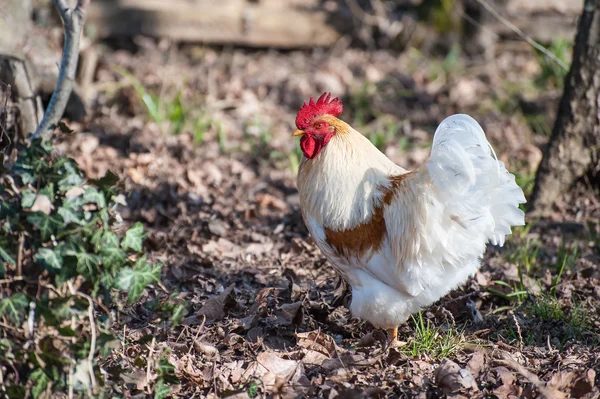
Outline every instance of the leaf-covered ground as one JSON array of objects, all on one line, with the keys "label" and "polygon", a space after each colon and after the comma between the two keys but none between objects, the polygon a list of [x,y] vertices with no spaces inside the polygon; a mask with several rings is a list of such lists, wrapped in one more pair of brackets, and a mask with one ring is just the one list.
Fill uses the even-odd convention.
[{"label": "leaf-covered ground", "polygon": [[[528,218],[529,225],[514,234],[504,248],[489,248],[481,271],[462,288],[452,293],[400,328],[401,338],[409,343],[401,349],[386,348],[384,333],[349,315],[350,292],[319,253],[307,233],[299,213],[295,177],[299,154],[291,135],[295,113],[302,102],[327,90],[343,98],[346,108],[343,118],[368,135],[389,157],[408,169],[426,160],[435,125],[450,113],[468,112],[481,122],[498,154],[528,193],[532,187],[534,172],[549,134],[560,92],[551,68],[526,47],[498,50],[490,62],[468,61],[453,52],[444,58],[409,50],[400,54],[343,47],[305,52],[250,51],[174,45],[138,38],[135,52],[98,46],[101,53],[99,69],[87,93],[92,105],[87,123],[68,125],[79,133],[61,140],[58,147],[76,160],[90,178],[99,178],[109,169],[120,176],[127,203],[119,212],[129,226],[141,221],[149,233],[144,246],[153,262],[164,264],[163,283],[153,285],[135,306],[118,306],[114,328],[123,344],[102,366],[108,373],[109,387],[126,397],[142,397],[166,386],[155,384],[157,376],[169,372],[168,359],[179,382],[172,385],[173,393],[183,397],[436,397],[452,392],[455,397],[598,397],[600,381],[600,196],[584,184],[561,197],[553,215],[546,219]],[[120,370],[125,379],[110,380]]]}]

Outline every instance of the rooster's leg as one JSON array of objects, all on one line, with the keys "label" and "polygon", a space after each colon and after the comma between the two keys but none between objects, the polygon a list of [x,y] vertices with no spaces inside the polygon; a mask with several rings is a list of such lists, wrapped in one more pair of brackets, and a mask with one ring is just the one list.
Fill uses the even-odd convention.
[{"label": "rooster's leg", "polygon": [[398,335],[398,327],[394,327],[396,328],[389,329],[387,330],[388,340],[390,347],[400,347],[406,345],[406,342],[400,341],[397,339]]}]

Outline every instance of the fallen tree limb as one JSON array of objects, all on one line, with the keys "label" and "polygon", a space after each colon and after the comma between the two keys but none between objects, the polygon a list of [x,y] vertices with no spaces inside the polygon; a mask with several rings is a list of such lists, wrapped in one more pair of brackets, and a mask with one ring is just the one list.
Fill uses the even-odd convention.
[{"label": "fallen tree limb", "polygon": [[59,11],[63,22],[65,36],[63,53],[57,83],[43,118],[40,124],[32,136],[32,139],[49,134],[54,130],[63,114],[73,88],[79,55],[79,46],[81,34],[84,25],[86,13],[90,0],[78,0],[76,8],[70,8],[65,0],[52,0]]}]

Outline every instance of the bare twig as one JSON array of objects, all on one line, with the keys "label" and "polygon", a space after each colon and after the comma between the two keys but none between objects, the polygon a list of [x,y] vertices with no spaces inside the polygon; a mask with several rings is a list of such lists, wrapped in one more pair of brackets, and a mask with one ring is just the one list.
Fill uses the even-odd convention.
[{"label": "bare twig", "polygon": [[0,327],[2,327],[4,329],[13,331],[24,335],[24,330],[21,329],[4,323],[0,321]]},{"label": "bare twig", "polygon": [[0,284],[10,284],[16,281],[20,281],[24,280],[22,276],[18,276],[14,277],[10,277],[5,279],[0,279]]},{"label": "bare twig", "polygon": [[73,365],[71,365],[69,366],[68,385],[68,399],[73,399],[73,381],[74,369]]},{"label": "bare twig", "polygon": [[505,18],[500,15],[495,9],[484,0],[475,0],[480,4],[495,18],[500,22],[506,26],[524,40],[530,45],[542,53],[566,71],[570,68],[562,61],[551,52],[527,35],[520,29]]},{"label": "bare twig", "polygon": [[66,0],[53,0],[53,2],[60,12],[64,27],[64,47],[57,84],[50,100],[48,107],[40,124],[35,132],[32,136],[32,139],[45,135],[53,131],[62,117],[73,88],[79,55],[79,46],[81,34],[84,25],[87,8],[91,0],[78,0],[76,8],[69,8]]},{"label": "bare twig", "polygon": [[29,304],[29,311],[28,315],[27,328],[28,336],[30,340],[34,338],[35,318],[36,301],[31,301]]},{"label": "bare twig", "polygon": [[90,296],[79,291],[76,291],[71,281],[68,281],[68,285],[70,293],[85,299],[88,301],[88,315],[90,322],[91,339],[90,346],[90,350],[88,356],[88,363],[90,378],[92,386],[92,390],[96,393],[97,389],[97,385],[96,378],[94,372],[93,363],[95,354],[96,346],[97,335],[96,330],[96,326],[94,314],[94,301]]},{"label": "bare twig", "polygon": [[[203,315],[203,320],[195,336],[193,341],[194,343],[198,341],[197,340],[204,327],[206,321],[206,317],[207,316]],[[188,350],[188,354],[192,352],[191,351],[193,347],[193,344]]]},{"label": "bare twig", "polygon": [[[2,143],[4,137],[6,136],[9,145],[12,143],[8,134],[6,127],[8,116],[8,102],[11,97],[12,89],[11,84],[6,84],[6,91],[4,104],[0,108],[0,143]],[[1,81],[0,84],[5,85]]]},{"label": "bare twig", "polygon": [[153,361],[153,357],[155,349],[156,340],[156,336],[153,336],[150,347],[149,348],[149,353],[147,359],[146,380],[147,385],[148,383],[147,389],[149,389],[150,382],[152,377],[151,368],[154,362]]},{"label": "bare twig", "polygon": [[510,313],[515,323],[516,328],[519,339],[520,347],[522,349],[524,345],[524,343],[521,330],[520,325],[513,311],[512,310],[508,313]]},{"label": "bare twig", "polygon": [[24,240],[25,238],[23,233],[19,234],[19,238],[18,242],[19,244],[17,256],[17,277],[21,277],[22,275],[22,265],[24,246]]}]

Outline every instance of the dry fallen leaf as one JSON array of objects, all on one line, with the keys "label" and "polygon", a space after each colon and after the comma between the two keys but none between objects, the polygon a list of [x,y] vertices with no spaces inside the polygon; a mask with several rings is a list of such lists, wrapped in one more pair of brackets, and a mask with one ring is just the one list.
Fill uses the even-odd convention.
[{"label": "dry fallen leaf", "polygon": [[156,157],[155,154],[151,153],[139,153],[141,154],[137,154],[136,161],[138,165],[142,165],[145,166],[151,163],[156,161]]},{"label": "dry fallen leaf", "polygon": [[33,204],[30,209],[33,213],[39,211],[49,216],[51,212],[54,208],[53,204],[48,196],[42,194],[38,194]]},{"label": "dry fallen leaf", "polygon": [[276,312],[278,319],[278,323],[283,325],[290,324],[301,325],[303,320],[303,314],[304,314],[301,301],[293,303],[287,304],[282,305]]},{"label": "dry fallen leaf", "polygon": [[66,192],[65,191],[65,196],[66,198],[75,197],[82,195],[86,192],[85,191],[82,187],[76,186],[74,186],[71,188]]},{"label": "dry fallen leaf", "polygon": [[294,360],[284,359],[280,357],[274,352],[262,352],[257,356],[257,360],[249,365],[243,375],[243,380],[256,377],[260,377],[265,388],[269,391],[273,391],[276,386],[276,380],[280,379],[279,384],[291,385],[298,381],[303,376],[303,369],[302,364]]},{"label": "dry fallen leaf", "polygon": [[195,341],[194,344],[195,349],[199,352],[205,355],[206,355],[207,358],[212,359],[218,359],[219,357],[219,353],[218,349],[214,346],[210,344],[200,341]]},{"label": "dry fallen leaf", "polygon": [[434,372],[434,379],[443,392],[447,394],[458,390],[462,388],[476,388],[477,386],[472,373],[466,369],[462,369],[458,364],[446,358]]},{"label": "dry fallen leaf", "polygon": [[[593,369],[590,369],[574,383],[571,389],[571,396],[575,398],[580,398],[585,396],[592,392],[594,388],[595,383],[596,373]],[[600,397],[598,394],[597,397]]]},{"label": "dry fallen leaf", "polygon": [[363,354],[347,354],[333,359],[329,359],[325,360],[322,364],[323,369],[329,372],[342,368],[343,369],[350,367],[359,366],[370,366],[377,362],[377,357],[372,357],[367,359]]},{"label": "dry fallen leaf", "polygon": [[228,227],[227,223],[219,219],[211,220],[208,224],[208,228],[211,233],[217,236],[224,236],[226,235],[229,228]]},{"label": "dry fallen leaf", "polygon": [[320,352],[313,350],[307,350],[303,358],[302,357],[302,362],[305,364],[316,365],[321,366],[329,357],[325,355]]},{"label": "dry fallen leaf", "polygon": [[478,351],[473,354],[471,358],[467,364],[466,368],[471,371],[474,376],[478,376],[485,366],[485,353],[482,351]]},{"label": "dry fallen leaf", "polygon": [[550,380],[547,384],[547,386],[555,389],[561,391],[565,391],[571,384],[576,377],[576,373],[572,371],[565,371],[559,370],[553,374]]},{"label": "dry fallen leaf", "polygon": [[323,332],[319,330],[305,333],[296,333],[297,343],[298,346],[319,352],[330,357],[334,356],[336,352],[336,345],[334,339],[330,336]]},{"label": "dry fallen leaf", "polygon": [[189,354],[185,354],[180,358],[174,358],[172,355],[169,360],[174,366],[177,374],[183,375],[186,378],[197,384],[200,384],[204,383],[204,375],[201,369],[200,370],[197,366],[198,363],[195,358],[196,357]]},{"label": "dry fallen leaf", "polygon": [[255,201],[259,208],[259,209],[263,209],[268,208],[275,209],[284,212],[287,210],[287,203],[284,201],[270,194],[266,193],[260,193],[255,196]]},{"label": "dry fallen leaf", "polygon": [[211,254],[217,256],[221,256],[229,258],[237,258],[242,252],[242,248],[230,241],[221,237],[216,241],[212,240],[202,246],[202,251],[207,254]]},{"label": "dry fallen leaf", "polygon": [[270,252],[273,248],[274,244],[272,242],[268,242],[266,243],[252,243],[246,246],[245,251],[246,253],[250,254],[259,255]]},{"label": "dry fallen leaf", "polygon": [[209,298],[200,309],[196,312],[195,316],[206,316],[207,321],[217,321],[223,319],[226,314],[226,309],[235,306],[235,300],[233,296],[234,292],[233,291],[234,286],[230,285],[220,294]]}]

